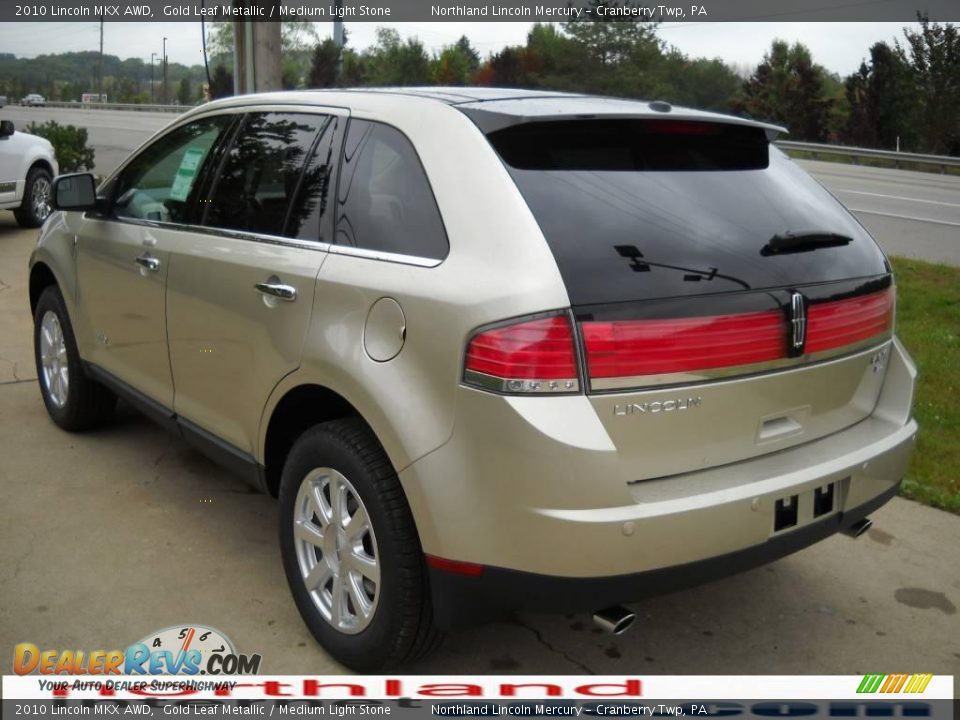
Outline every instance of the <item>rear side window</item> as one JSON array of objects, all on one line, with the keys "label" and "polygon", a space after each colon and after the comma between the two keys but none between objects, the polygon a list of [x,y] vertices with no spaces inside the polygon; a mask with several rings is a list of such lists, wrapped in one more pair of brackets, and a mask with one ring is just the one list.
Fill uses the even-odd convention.
[{"label": "rear side window", "polygon": [[346,246],[431,259],[443,259],[448,253],[447,238],[433,194],[416,152],[407,138],[397,130],[384,124],[352,119],[346,138],[338,192],[336,242]]},{"label": "rear side window", "polygon": [[749,170],[766,168],[769,161],[769,145],[763,128],[692,121],[615,119],[607,120],[538,122],[518,125],[490,134],[489,140],[507,164],[520,170],[669,171]]},{"label": "rear side window", "polygon": [[314,150],[314,142],[318,134],[329,123],[329,117],[324,115],[285,113],[254,113],[247,116],[227,155],[210,197],[204,222],[206,226],[282,236],[291,201],[298,190],[303,169]]}]

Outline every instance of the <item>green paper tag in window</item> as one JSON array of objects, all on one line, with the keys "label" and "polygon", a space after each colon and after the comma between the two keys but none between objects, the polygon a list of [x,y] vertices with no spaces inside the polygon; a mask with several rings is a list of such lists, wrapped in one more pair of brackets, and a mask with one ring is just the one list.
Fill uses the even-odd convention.
[{"label": "green paper tag in window", "polygon": [[202,162],[205,152],[203,149],[193,148],[186,151],[182,159],[169,194],[169,199],[180,201],[186,201],[188,197],[198,170]]}]

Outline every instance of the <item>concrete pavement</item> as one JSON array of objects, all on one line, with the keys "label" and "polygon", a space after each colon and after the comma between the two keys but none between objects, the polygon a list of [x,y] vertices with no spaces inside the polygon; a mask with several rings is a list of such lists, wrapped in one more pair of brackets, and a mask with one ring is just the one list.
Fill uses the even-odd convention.
[{"label": "concrete pavement", "polygon": [[[97,649],[123,647],[160,628],[188,622],[210,624],[226,633],[242,652],[261,652],[266,673],[337,673],[343,670],[315,643],[298,616],[282,573],[276,536],[277,504],[269,497],[250,493],[245,485],[123,405],[114,423],[101,431],[73,436],[60,431],[46,416],[36,384],[26,290],[26,262],[37,233],[17,230],[9,213],[0,213],[0,498],[0,658],[18,642],[31,641],[46,649]],[[898,498],[874,515],[875,528],[858,541],[838,536],[769,566],[694,589],[636,604],[636,628],[620,638],[599,634],[586,616],[530,616],[452,635],[436,655],[406,670],[427,673],[687,674],[925,672],[960,674],[960,518]]]}]

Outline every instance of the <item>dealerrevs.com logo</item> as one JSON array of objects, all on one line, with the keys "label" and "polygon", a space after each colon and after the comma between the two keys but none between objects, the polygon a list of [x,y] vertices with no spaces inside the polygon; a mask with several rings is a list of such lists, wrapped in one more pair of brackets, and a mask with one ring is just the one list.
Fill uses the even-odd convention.
[{"label": "dealerrevs.com logo", "polygon": [[256,674],[260,670],[261,654],[238,654],[230,640],[218,630],[204,625],[183,625],[170,627],[148,635],[125,649],[84,651],[48,649],[43,651],[34,643],[20,643],[14,647],[13,670],[16,675],[40,674],[45,675],[223,675]]}]

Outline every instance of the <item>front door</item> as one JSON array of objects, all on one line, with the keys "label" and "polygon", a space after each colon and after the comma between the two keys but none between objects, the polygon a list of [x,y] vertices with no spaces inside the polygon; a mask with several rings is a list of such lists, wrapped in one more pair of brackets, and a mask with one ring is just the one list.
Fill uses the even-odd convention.
[{"label": "front door", "polygon": [[195,180],[232,118],[226,115],[197,120],[166,133],[133,158],[111,184],[112,209],[103,215],[89,213],[77,223],[77,266],[81,322],[75,325],[90,336],[78,339],[85,352],[86,359],[166,408],[173,406],[173,388],[167,344],[165,290],[169,272],[170,248],[192,209]]}]

